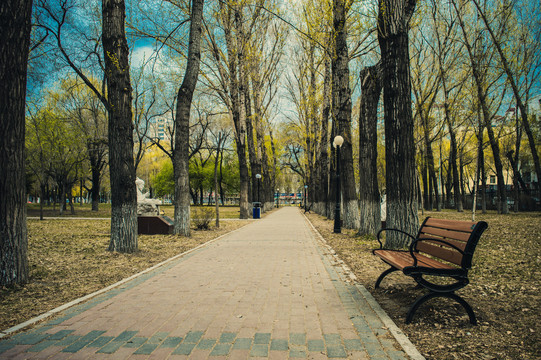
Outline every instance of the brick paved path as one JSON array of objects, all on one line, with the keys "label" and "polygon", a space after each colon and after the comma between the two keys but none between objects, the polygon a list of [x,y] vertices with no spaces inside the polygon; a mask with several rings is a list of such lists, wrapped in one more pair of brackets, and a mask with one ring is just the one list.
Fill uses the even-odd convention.
[{"label": "brick paved path", "polygon": [[341,358],[406,359],[406,355],[356,287],[346,281],[326,248],[322,247],[308,222],[297,208],[285,207],[214,242],[87,302],[69,309],[38,327],[0,342],[0,358],[105,359],[172,359],[220,357],[229,359],[262,358],[280,359],[295,358]]}]

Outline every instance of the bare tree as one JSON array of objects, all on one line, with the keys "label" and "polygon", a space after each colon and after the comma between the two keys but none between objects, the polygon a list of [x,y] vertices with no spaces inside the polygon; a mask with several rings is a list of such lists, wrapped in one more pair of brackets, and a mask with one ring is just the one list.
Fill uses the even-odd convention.
[{"label": "bare tree", "polygon": [[178,91],[177,98],[177,106],[175,120],[175,144],[173,160],[175,179],[175,208],[174,233],[186,236],[190,236],[190,217],[189,176],[189,123],[192,100],[199,73],[199,65],[201,56],[200,51],[203,11],[204,0],[192,0],[192,7],[189,42],[188,49],[188,59],[184,79]]},{"label": "bare tree", "polygon": [[112,199],[111,216],[111,237],[108,250],[131,253],[137,250],[137,202],[135,180],[135,170],[133,154],[132,90],[130,80],[129,61],[128,57],[129,53],[124,24],[125,18],[125,0],[102,0],[102,39],[105,64],[105,74],[108,98],[106,102],[109,118],[108,136],[109,140],[109,161]]},{"label": "bare tree", "polygon": [[[381,50],[382,72],[384,103],[386,158],[387,226],[391,228],[397,228],[412,234],[418,229],[419,223],[417,208],[417,201],[415,161],[415,148],[413,132],[413,118],[411,104],[411,88],[409,54],[409,42],[408,33],[410,25],[409,23],[415,8],[416,0],[379,0],[378,23],[378,38]],[[390,247],[401,247],[407,242],[407,238],[395,234],[389,233],[385,244]]]},{"label": "bare tree", "polygon": [[346,24],[347,14],[351,5],[349,1],[343,0],[333,0],[333,26],[334,44],[332,59],[332,105],[333,119],[337,125],[335,135],[340,135],[344,138],[344,142],[341,147],[340,178],[342,194],[343,209],[343,223],[344,227],[352,229],[358,228],[359,224],[359,204],[357,199],[353,159],[353,145],[351,131],[352,110],[351,91],[349,83],[349,59],[347,43],[347,29]]}]

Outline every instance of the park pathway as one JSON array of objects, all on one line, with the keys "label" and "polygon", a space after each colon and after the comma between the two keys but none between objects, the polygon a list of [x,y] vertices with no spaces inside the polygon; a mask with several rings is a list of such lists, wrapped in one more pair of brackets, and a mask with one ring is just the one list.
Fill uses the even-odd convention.
[{"label": "park pathway", "polygon": [[217,357],[232,359],[262,358],[279,359],[296,358],[405,359],[409,358],[365,297],[362,288],[349,282],[343,268],[320,241],[314,230],[298,208],[285,207],[215,241],[102,294],[82,304],[72,307],[31,330],[17,334],[6,340],[0,340],[0,359],[35,359],[202,359]]}]

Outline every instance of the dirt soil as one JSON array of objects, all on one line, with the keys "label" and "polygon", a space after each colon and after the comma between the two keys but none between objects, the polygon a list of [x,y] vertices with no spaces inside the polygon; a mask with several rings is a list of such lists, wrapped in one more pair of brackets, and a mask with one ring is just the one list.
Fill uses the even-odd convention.
[{"label": "dirt soil", "polygon": [[[376,299],[397,325],[427,359],[541,359],[540,322],[541,306],[541,272],[541,213],[525,213],[505,215],[490,214],[476,214],[476,220],[485,220],[489,226],[483,235],[474,255],[473,266],[469,273],[470,284],[457,292],[472,306],[478,320],[478,326],[470,325],[468,316],[462,307],[450,299],[433,299],[422,305],[417,311],[411,324],[405,324],[405,317],[412,303],[427,291],[417,287],[414,280],[398,272],[385,277],[379,289],[373,289],[376,278],[389,267],[370,251],[379,246],[375,238],[357,236],[354,230],[345,230],[340,234],[333,234],[333,222],[316,214],[308,214],[310,220],[343,261],[349,265],[359,280]],[[419,214],[420,220],[427,216],[461,220],[471,220],[471,213],[444,211]]]}]

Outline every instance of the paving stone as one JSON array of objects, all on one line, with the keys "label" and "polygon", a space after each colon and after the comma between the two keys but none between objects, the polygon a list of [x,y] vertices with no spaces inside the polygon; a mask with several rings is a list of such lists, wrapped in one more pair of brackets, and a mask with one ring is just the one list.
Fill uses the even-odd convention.
[{"label": "paving stone", "polygon": [[248,338],[237,338],[233,346],[233,349],[238,350],[249,350],[251,347],[252,343],[252,339]]},{"label": "paving stone", "polygon": [[145,337],[132,337],[124,346],[124,347],[131,348],[138,348],[146,342],[147,342],[148,339]]},{"label": "paving stone", "polygon": [[271,334],[269,333],[256,333],[254,337],[254,344],[259,344],[257,345],[265,344],[269,344],[269,343],[271,339]]},{"label": "paving stone", "polygon": [[60,340],[67,336],[68,335],[74,332],[74,330],[61,330],[53,334],[48,337],[49,340]]},{"label": "paving stone", "polygon": [[68,335],[56,343],[56,346],[63,347],[69,346],[70,345],[80,339],[80,336],[74,335]]},{"label": "paving stone", "polygon": [[181,337],[168,337],[162,342],[161,347],[166,348],[174,348],[176,347],[182,342],[183,338]]},{"label": "paving stone", "polygon": [[184,340],[184,343],[197,343],[201,338],[204,332],[202,331],[195,331],[193,332],[189,332],[186,336]]},{"label": "paving stone", "polygon": [[[40,352],[46,349],[51,346],[55,345],[57,342],[57,340],[45,340],[31,347],[26,351],[29,352]],[[0,353],[2,352],[1,349],[1,345],[0,348]]]},{"label": "paving stone", "polygon": [[234,333],[224,332],[226,333],[222,333],[219,340],[220,343],[233,343],[237,335],[238,334]]},{"label": "paving stone", "polygon": [[115,338],[111,336],[102,336],[100,337],[99,337],[94,341],[88,345],[88,347],[99,348],[103,347],[104,346],[112,340]]},{"label": "paving stone", "polygon": [[113,340],[115,342],[126,342],[128,341],[139,332],[137,331],[124,331]]},{"label": "paving stone", "polygon": [[327,348],[329,345],[333,346],[340,345],[341,343],[341,338],[339,334],[324,334],[325,344],[326,342]]},{"label": "paving stone", "polygon": [[119,341],[112,341],[108,343],[107,344],[97,351],[97,353],[112,354],[114,353],[121,347],[125,344],[125,342]]},{"label": "paving stone", "polygon": [[309,352],[320,352],[325,351],[325,345],[323,340],[317,339],[312,339],[308,340],[308,345],[307,347]]},{"label": "paving stone", "polygon": [[267,357],[268,355],[269,348],[268,345],[258,344],[254,344],[252,347],[250,354],[251,357]]},{"label": "paving stone", "polygon": [[287,351],[289,348],[288,340],[284,339],[272,339],[271,343],[270,348],[271,351],[275,350],[282,351]]},{"label": "paving stone", "polygon": [[346,358],[347,356],[346,352],[343,346],[336,346],[332,345],[334,346],[327,346],[327,356],[330,358]]},{"label": "paving stone", "polygon": [[24,334],[21,338],[17,339],[17,344],[20,345],[34,345],[46,339],[51,335],[49,334],[33,333]]},{"label": "paving stone", "polygon": [[305,350],[293,349],[292,348],[289,352],[289,357],[292,358],[306,358],[307,356],[307,354]]},{"label": "paving stone", "polygon": [[231,344],[223,343],[219,343],[218,345],[217,343],[210,354],[210,356],[227,356],[229,353],[232,346]]},{"label": "paving stone", "polygon": [[170,332],[158,332],[152,336],[148,341],[148,343],[153,344],[159,344],[165,339],[166,339],[169,333]]},{"label": "paving stone", "polygon": [[290,343],[294,345],[305,345],[306,341],[306,334],[304,333],[294,333],[290,334]]},{"label": "paving stone", "polygon": [[214,339],[203,339],[198,343],[197,347],[198,349],[209,350],[213,348],[216,343],[216,340]]},{"label": "paving stone", "polygon": [[0,354],[9,350],[16,346],[14,343],[10,343],[4,342],[5,343],[0,343]]},{"label": "paving stone", "polygon": [[175,355],[190,355],[196,345],[195,343],[184,343],[184,342],[174,350],[172,354]]},{"label": "paving stone", "polygon": [[364,349],[360,339],[344,339],[344,344],[347,350],[350,351],[355,351],[362,350]]},{"label": "paving stone", "polygon": [[157,348],[159,344],[153,343],[155,344],[147,343],[145,344],[144,344],[134,352],[134,354],[149,355]]}]

